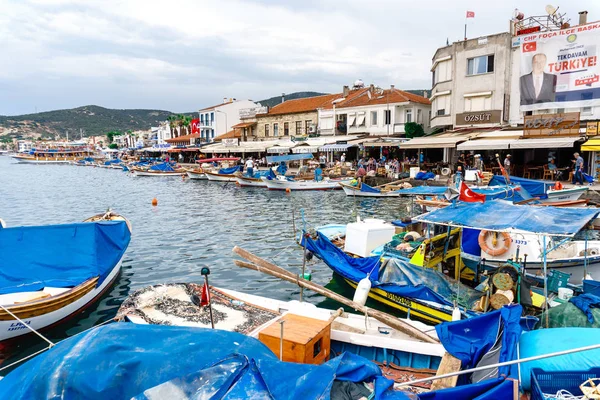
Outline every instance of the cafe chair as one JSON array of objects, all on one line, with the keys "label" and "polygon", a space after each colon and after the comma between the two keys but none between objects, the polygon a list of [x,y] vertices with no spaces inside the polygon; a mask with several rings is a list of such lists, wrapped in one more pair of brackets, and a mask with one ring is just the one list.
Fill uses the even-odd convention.
[{"label": "cafe chair", "polygon": [[543,180],[553,180],[554,176],[553,177],[553,172],[549,169],[547,165],[544,165],[543,174]]}]

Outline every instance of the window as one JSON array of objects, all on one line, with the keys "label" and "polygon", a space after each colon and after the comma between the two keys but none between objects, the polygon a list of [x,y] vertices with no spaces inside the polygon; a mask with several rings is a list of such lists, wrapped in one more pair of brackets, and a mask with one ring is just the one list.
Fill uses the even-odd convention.
[{"label": "window", "polygon": [[422,122],[422,111],[421,109],[417,109],[417,118],[416,122],[419,124],[422,124],[423,120]]},{"label": "window", "polygon": [[467,59],[467,76],[489,73],[494,71],[494,55],[488,55]]},{"label": "window", "polygon": [[269,124],[265,124],[265,137],[269,137]]},{"label": "window", "polygon": [[445,113],[445,109],[438,109],[437,112],[437,116],[442,116],[446,115]]},{"label": "window", "polygon": [[432,105],[433,112],[434,112],[436,116],[442,116],[449,115],[450,113],[450,103],[449,105],[450,96],[448,95],[442,95],[435,98],[434,99]]},{"label": "window", "polygon": [[211,121],[212,123],[214,120],[214,112],[212,112],[210,113]]},{"label": "window", "polygon": [[407,109],[405,112],[405,123],[408,123],[413,122],[412,119],[412,111],[411,109]]},{"label": "window", "polygon": [[312,123],[312,120],[306,120],[305,123],[305,133],[308,134],[310,133],[310,127]]},{"label": "window", "polygon": [[378,122],[377,118],[378,116],[378,115],[377,111],[372,111],[371,114],[371,126],[377,126]]},{"label": "window", "polygon": [[302,121],[296,121],[296,127],[295,134],[298,135],[302,135]]},{"label": "window", "polygon": [[357,118],[357,126],[363,127],[366,126],[366,113],[364,112],[359,112]]},{"label": "window", "polygon": [[491,96],[475,96],[471,97],[467,97],[464,99],[465,103],[464,110],[466,112],[475,112],[480,111],[491,110],[491,106],[492,98]]},{"label": "window", "polygon": [[214,140],[215,134],[215,133],[214,129],[211,129],[211,136]]},{"label": "window", "polygon": [[587,115],[591,115],[593,114],[592,107],[582,107],[581,112],[581,114]]},{"label": "window", "polygon": [[446,60],[437,64],[432,74],[432,81],[433,85],[434,85],[440,82],[450,81],[452,78],[451,74],[452,74],[452,60]]},{"label": "window", "polygon": [[391,123],[391,110],[384,110],[384,125],[390,125]]},{"label": "window", "polygon": [[284,124],[284,136],[289,136],[289,124],[290,123],[286,122]]},{"label": "window", "polygon": [[560,113],[565,113],[565,108],[557,108],[556,113],[562,114]]},{"label": "window", "polygon": [[278,128],[278,123],[274,123],[273,126],[273,136],[276,137],[279,135]]}]

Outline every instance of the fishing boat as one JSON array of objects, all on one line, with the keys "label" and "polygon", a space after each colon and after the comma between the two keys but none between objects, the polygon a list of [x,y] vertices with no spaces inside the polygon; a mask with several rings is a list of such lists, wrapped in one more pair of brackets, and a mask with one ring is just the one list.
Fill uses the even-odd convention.
[{"label": "fishing boat", "polygon": [[507,186],[507,182],[510,185],[518,185],[525,189],[528,194],[532,197],[538,198],[542,202],[546,202],[550,203],[575,201],[579,199],[583,194],[587,192],[589,188],[584,186],[579,187],[575,186],[570,188],[564,188],[562,184],[556,182],[523,178],[510,176],[508,181],[503,175],[494,175],[490,181],[488,186]]},{"label": "fishing boat", "polygon": [[331,179],[327,177],[320,181],[310,180],[296,180],[290,177],[278,175],[276,178],[262,177],[261,178],[269,190],[295,191],[306,190],[337,190],[342,189],[339,183],[349,183],[351,179]]},{"label": "fishing boat", "polygon": [[86,149],[78,150],[56,150],[52,149],[44,150],[35,149],[27,153],[17,153],[11,157],[19,163],[38,164],[67,164],[72,161],[76,161],[93,155],[92,151]]},{"label": "fishing boat", "polygon": [[122,160],[118,159],[110,159],[112,160],[107,160],[103,162],[97,164],[97,166],[101,168],[112,169],[117,169],[122,170],[123,168],[123,164]]},{"label": "fishing boat", "polygon": [[221,168],[216,171],[204,171],[206,177],[209,181],[226,182],[236,182],[236,172],[240,171],[240,167],[241,166],[237,165],[232,167],[226,168]]},{"label": "fishing boat", "polygon": [[237,157],[222,157],[220,158],[216,158],[202,159],[197,161],[200,165],[192,169],[186,169],[186,173],[190,179],[199,180],[208,180],[205,174],[205,171],[212,171],[216,168],[215,165],[219,165],[219,163],[237,162],[240,159]]},{"label": "fishing boat", "polygon": [[586,275],[600,276],[600,242],[594,230],[586,227],[594,224],[600,211],[595,208],[536,207],[524,205],[515,205],[499,200],[482,203],[461,203],[415,217],[413,220],[438,225],[463,228],[463,259],[475,264],[484,258],[486,263],[495,266],[502,266],[509,260],[527,255],[527,271],[545,277],[545,270],[554,269],[570,275],[569,281],[574,284],[580,284]]},{"label": "fishing boat", "polygon": [[170,163],[164,162],[157,164],[153,165],[148,168],[135,167],[131,167],[129,171],[133,172],[134,176],[151,176],[155,177],[174,176],[183,176],[187,171],[183,168],[178,167],[174,168]]},{"label": "fishing boat", "polygon": [[355,182],[354,180],[349,183],[340,183],[340,185],[344,191],[346,195],[350,196],[363,197],[398,197],[401,195],[397,192],[400,187],[393,187],[388,185],[381,187],[372,187],[363,182],[361,183]]},{"label": "fishing boat", "polygon": [[253,176],[249,176],[238,171],[236,174],[236,178],[237,184],[241,187],[257,187],[266,188],[267,186],[265,182],[260,178],[264,177],[268,177],[275,178],[276,176],[272,169],[267,169],[269,170],[257,171],[254,172]]},{"label": "fishing boat", "polygon": [[129,222],[123,217],[110,211],[89,218],[86,222],[69,224],[38,226],[8,227],[0,229],[0,262],[3,272],[0,278],[0,341],[4,344],[22,335],[30,333],[30,329],[39,330],[53,326],[74,316],[95,302],[108,290],[118,277],[124,253],[128,246],[131,234]]}]

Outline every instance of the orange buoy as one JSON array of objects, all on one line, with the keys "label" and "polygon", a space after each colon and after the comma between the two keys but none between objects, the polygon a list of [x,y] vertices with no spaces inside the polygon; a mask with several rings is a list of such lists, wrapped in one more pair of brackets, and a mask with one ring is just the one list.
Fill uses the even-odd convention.
[{"label": "orange buoy", "polygon": [[157,206],[158,204],[158,202],[156,198],[153,198],[152,201],[152,206]]},{"label": "orange buoy", "polygon": [[563,188],[563,186],[561,182],[560,181],[556,181],[554,186],[554,190],[562,190]]},{"label": "orange buoy", "polygon": [[286,193],[291,193],[291,189],[290,188],[286,188],[285,192],[286,190]]},{"label": "orange buoy", "polygon": [[[506,232],[495,232],[484,230],[482,230],[479,235],[478,239],[478,243],[481,249],[486,253],[492,256],[499,256],[505,253],[509,250],[511,242],[512,241],[510,235]],[[492,239],[491,246],[487,244],[487,238],[491,233]],[[500,234],[503,240],[501,244],[497,242]]]}]

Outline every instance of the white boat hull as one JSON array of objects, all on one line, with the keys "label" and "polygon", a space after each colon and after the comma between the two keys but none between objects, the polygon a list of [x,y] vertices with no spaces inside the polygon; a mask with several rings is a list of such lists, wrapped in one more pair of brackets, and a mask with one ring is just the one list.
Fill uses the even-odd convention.
[{"label": "white boat hull", "polygon": [[340,184],[346,195],[350,196],[361,197],[399,197],[399,194],[393,191],[385,192],[384,193],[362,192],[359,188],[355,187],[345,184]]},{"label": "white boat hull", "polygon": [[165,171],[154,172],[138,170],[132,170],[134,176],[146,176],[159,177],[163,177],[167,176],[170,177],[177,176],[175,177],[184,175],[184,172],[172,171],[174,172],[163,172]]},{"label": "white boat hull", "polygon": [[35,159],[16,156],[11,157],[19,163],[34,164],[68,164],[68,163],[73,160],[66,159],[60,159],[56,160],[48,159]]},{"label": "white boat hull", "polygon": [[204,172],[198,172],[191,170],[187,170],[186,172],[187,176],[191,179],[198,180],[206,180],[208,179],[205,174]]},{"label": "white boat hull", "polygon": [[237,183],[242,187],[257,187],[266,188],[267,186],[265,182],[261,179],[242,177],[237,176],[236,179]]},{"label": "white boat hull", "polygon": [[588,187],[575,187],[566,189],[558,190],[548,190],[547,193],[548,198],[541,201],[547,203],[557,202],[570,201],[578,200],[588,189]]},{"label": "white boat hull", "polygon": [[291,181],[274,179],[270,180],[265,178],[261,178],[269,190],[288,190],[292,191],[307,190],[334,190],[343,189],[339,182],[349,182],[349,180],[342,181],[340,180],[326,180],[317,182],[313,180],[309,181]]},{"label": "white boat hull", "polygon": [[[119,261],[101,285],[95,288],[77,300],[57,310],[39,316],[23,319],[29,326],[38,331],[56,324],[63,320],[72,316],[89,305],[112,286],[119,274],[123,257]],[[0,321],[0,341],[11,339],[26,334],[32,333],[28,328],[21,323],[15,320]]]},{"label": "white boat hull", "polygon": [[223,182],[236,182],[236,176],[232,174],[228,174],[226,175],[210,172],[205,172],[205,174],[208,180],[212,181]]}]

